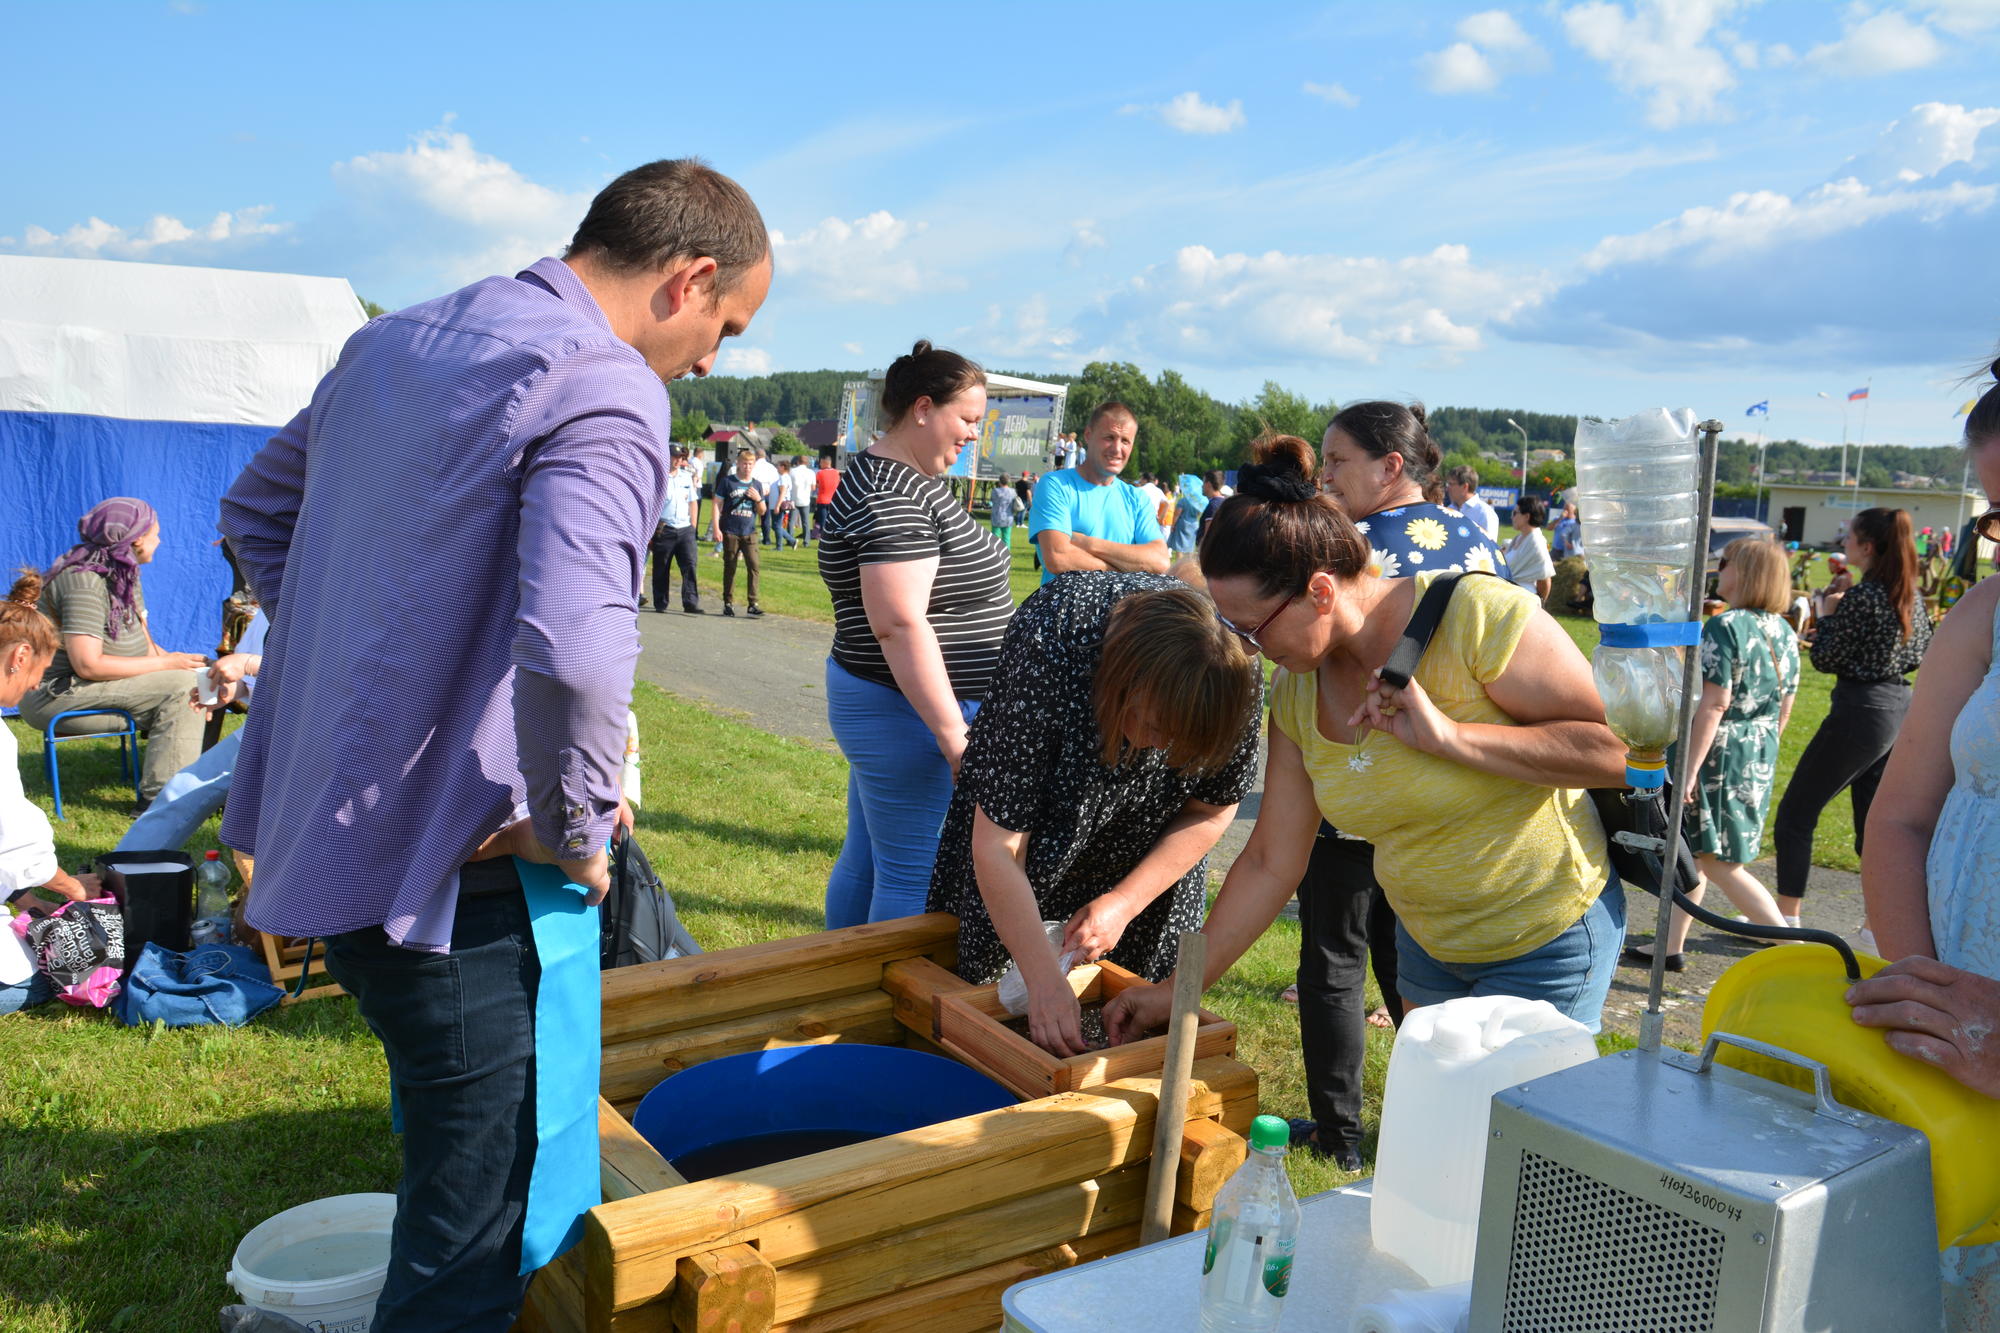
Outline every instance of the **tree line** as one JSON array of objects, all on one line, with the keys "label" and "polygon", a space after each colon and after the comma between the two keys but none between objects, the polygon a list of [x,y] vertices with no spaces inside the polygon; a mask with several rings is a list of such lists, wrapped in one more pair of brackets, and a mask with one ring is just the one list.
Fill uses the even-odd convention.
[{"label": "tree line", "polygon": [[[1245,401],[1220,401],[1169,368],[1149,377],[1134,363],[1098,361],[1074,375],[1029,371],[996,372],[1068,386],[1064,430],[1081,433],[1095,404],[1114,399],[1131,406],[1140,426],[1132,469],[1169,475],[1232,468],[1244,459],[1250,441],[1265,431],[1302,436],[1316,445],[1339,403],[1331,398],[1317,402],[1270,380]],[[1448,465],[1471,464],[1489,485],[1515,486],[1524,431],[1528,451],[1561,450],[1562,460],[1530,460],[1528,488],[1542,493],[1574,485],[1572,451],[1577,417],[1515,409],[1438,406],[1427,409],[1428,426]],[[867,371],[825,369],[675,382],[672,388],[676,438],[700,438],[712,424],[778,426],[794,430],[807,421],[837,417],[844,382],[867,378]],[[1888,486],[1904,473],[1950,488],[1959,483],[1964,454],[1955,446],[1870,445],[1865,452],[1863,485]],[[1841,449],[1784,440],[1767,444],[1767,481],[1839,470]],[[1722,494],[1749,496],[1755,490],[1758,449],[1750,441],[1724,440],[1718,454],[1718,487]],[[1849,476],[1858,455],[1848,450]]]}]

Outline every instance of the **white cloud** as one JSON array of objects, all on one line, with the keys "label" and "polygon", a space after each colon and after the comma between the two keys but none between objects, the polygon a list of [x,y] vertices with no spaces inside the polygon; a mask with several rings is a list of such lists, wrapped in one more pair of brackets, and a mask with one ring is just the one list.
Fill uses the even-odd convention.
[{"label": "white cloud", "polygon": [[1517,275],[1475,265],[1463,245],[1442,245],[1425,254],[1396,259],[1278,252],[1218,254],[1203,245],[1182,247],[1171,263],[1150,267],[1108,298],[1095,321],[1102,342],[1141,356],[1201,364],[1303,363],[1328,359],[1374,364],[1389,347],[1405,347],[1454,356],[1482,346],[1482,329],[1535,298],[1544,285],[1536,275]]},{"label": "white cloud", "polygon": [[155,214],[142,229],[130,230],[93,216],[58,233],[35,224],[26,226],[21,237],[0,237],[0,249],[18,253],[70,257],[169,262],[193,262],[221,259],[291,230],[291,223],[267,222],[270,206],[259,206],[217,213],[207,223],[193,226],[167,214]]},{"label": "white cloud", "polygon": [[1737,84],[1727,58],[1708,39],[1717,21],[1737,6],[1738,0],[1637,0],[1632,9],[1608,0],[1591,0],[1564,10],[1561,17],[1569,42],[1606,67],[1609,79],[1630,93],[1647,99],[1646,122],[1662,130],[1690,122],[1722,119],[1726,115],[1719,99]]},{"label": "white cloud", "polygon": [[762,376],[770,374],[773,368],[773,360],[770,352],[764,348],[744,347],[729,347],[722,351],[718,360],[718,373],[728,375],[751,376]]},{"label": "white cloud", "polygon": [[1089,252],[1108,248],[1108,242],[1098,230],[1095,221],[1091,219],[1079,219],[1073,225],[1072,235],[1064,251],[1065,260],[1071,268],[1080,266]]},{"label": "white cloud", "polygon": [[1059,368],[1081,364],[1083,358],[1077,354],[1078,333],[1074,328],[1057,324],[1050,315],[1047,297],[1037,293],[1010,310],[998,303],[989,304],[981,323],[955,331],[955,339],[963,346],[977,349],[978,355],[991,360],[996,357],[1017,358]]},{"label": "white cloud", "polygon": [[1476,48],[1467,42],[1457,42],[1439,51],[1428,53],[1419,59],[1419,64],[1424,73],[1426,86],[1434,93],[1451,94],[1489,91],[1498,86],[1499,76],[1490,61]]},{"label": "white cloud", "polygon": [[858,342],[849,341],[841,344],[842,349],[852,356],[860,356],[864,354],[865,350],[863,345]]},{"label": "white cloud", "polygon": [[1909,214],[1930,221],[1954,212],[1984,212],[2000,193],[2000,186],[1957,183],[1939,189],[1878,192],[1850,177],[1824,185],[1795,199],[1774,191],[1742,192],[1731,196],[1722,207],[1698,206],[1638,234],[1605,238],[1584,257],[1584,268],[1597,273],[1618,265],[1682,255],[1699,264],[1711,264],[1755,254],[1782,254],[1792,246],[1852,230],[1893,214]]},{"label": "white cloud", "polygon": [[1946,31],[1960,36],[1981,32],[2000,25],[2000,0],[1920,0],[1914,7],[1923,12],[1929,22]]},{"label": "white cloud", "polygon": [[1441,95],[1492,91],[1506,75],[1539,71],[1548,67],[1547,55],[1508,11],[1496,9],[1475,13],[1458,22],[1455,31],[1460,40],[1440,50],[1421,56],[1418,63],[1429,89]]},{"label": "white cloud", "polygon": [[1844,22],[1845,33],[1838,41],[1814,47],[1805,58],[1807,63],[1836,73],[1867,76],[1902,72],[1929,66],[1942,57],[1944,48],[1934,33],[1922,21],[1914,21],[1899,10],[1887,9],[1871,14],[1863,6],[1853,6]]},{"label": "white cloud", "polygon": [[1461,38],[1488,50],[1521,51],[1539,49],[1509,12],[1497,9],[1473,14],[1462,20],[1455,29]]},{"label": "white cloud", "polygon": [[1844,164],[1843,172],[1874,182],[1896,181],[1912,183],[1926,179],[1953,164],[1973,162],[1981,132],[2000,121],[2000,108],[1966,108],[1958,104],[1922,103],[1884,129],[1875,147]]},{"label": "white cloud", "polygon": [[451,128],[454,117],[447,115],[439,126],[415,135],[403,149],[358,155],[332,166],[332,177],[341,197],[334,216],[326,221],[335,248],[355,253],[356,285],[421,283],[423,291],[443,291],[494,273],[512,273],[543,256],[560,253],[589,205],[591,192],[566,192],[528,179],[508,162],[478,150],[468,134]]},{"label": "white cloud", "polygon": [[930,284],[905,246],[925,226],[898,219],[884,209],[850,222],[833,216],[798,234],[771,231],[776,268],[782,277],[784,294],[799,288],[829,302],[868,302],[890,304],[921,292]]},{"label": "white cloud", "polygon": [[1230,101],[1226,106],[1206,102],[1193,90],[1178,95],[1163,105],[1153,106],[1132,104],[1120,109],[1125,114],[1155,114],[1172,129],[1188,134],[1211,135],[1226,133],[1242,128],[1247,122],[1240,99]]},{"label": "white cloud", "polygon": [[1359,105],[1360,98],[1338,83],[1329,83],[1323,84],[1306,80],[1302,89],[1305,93],[1328,103],[1350,109]]},{"label": "white cloud", "polygon": [[1991,339],[1991,311],[2000,300],[2000,271],[1985,262],[2000,185],[1956,181],[1939,187],[1876,189],[1850,176],[1794,197],[1770,190],[1741,192],[1717,206],[1699,206],[1637,234],[1606,237],[1583,258],[1576,278],[1512,320],[1508,335],[1666,362],[1741,365],[1910,364],[1945,361]]}]

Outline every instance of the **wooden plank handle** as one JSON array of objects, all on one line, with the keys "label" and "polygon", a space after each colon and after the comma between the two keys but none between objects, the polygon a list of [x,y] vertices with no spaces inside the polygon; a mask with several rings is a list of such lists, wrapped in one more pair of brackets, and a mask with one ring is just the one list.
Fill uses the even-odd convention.
[{"label": "wooden plank handle", "polygon": [[1197,1032],[1205,969],[1205,936],[1197,931],[1181,932],[1158,1108],[1155,1117],[1147,1199],[1140,1244],[1150,1244],[1167,1238],[1171,1230],[1175,1190]]}]

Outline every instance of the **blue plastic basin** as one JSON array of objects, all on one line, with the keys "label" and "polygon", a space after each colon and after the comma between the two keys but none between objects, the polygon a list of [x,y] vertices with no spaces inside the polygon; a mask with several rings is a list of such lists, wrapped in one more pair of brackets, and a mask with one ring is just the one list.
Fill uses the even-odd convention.
[{"label": "blue plastic basin", "polygon": [[691,1179],[699,1179],[1017,1104],[1018,1099],[999,1083],[954,1060],[900,1047],[837,1043],[795,1047],[721,1057],[669,1076],[645,1096],[632,1119],[638,1132]]}]

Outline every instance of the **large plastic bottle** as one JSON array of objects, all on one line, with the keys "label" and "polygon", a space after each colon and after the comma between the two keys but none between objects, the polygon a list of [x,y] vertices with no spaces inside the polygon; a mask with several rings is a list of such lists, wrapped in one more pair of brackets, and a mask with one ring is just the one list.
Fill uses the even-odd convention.
[{"label": "large plastic bottle", "polygon": [[231,908],[229,892],[232,876],[228,867],[221,862],[219,851],[209,850],[195,877],[197,885],[195,919],[190,932],[191,943],[198,945],[229,942],[232,935]]},{"label": "large plastic bottle", "polygon": [[1373,1245],[1404,1263],[1433,1287],[1471,1280],[1492,1096],[1499,1091],[1597,1057],[1591,1032],[1547,1002],[1510,996],[1474,996],[1414,1009],[1400,1028],[1392,1052],[1382,1110],[1371,1209]]},{"label": "large plastic bottle", "polygon": [[1605,627],[1603,644],[1593,653],[1593,672],[1612,729],[1629,747],[1628,780],[1637,787],[1659,787],[1666,749],[1675,738],[1680,707],[1688,620],[1688,575],[1698,531],[1700,451],[1693,410],[1655,409],[1615,421],[1579,420],[1575,445],[1579,508],[1593,591],[1595,620]]},{"label": "large plastic bottle", "polygon": [[1290,1280],[1300,1221],[1300,1210],[1283,1161],[1290,1141],[1287,1121],[1262,1114],[1253,1121],[1246,1160],[1216,1197],[1204,1257],[1199,1313],[1203,1333],[1275,1333]]}]

